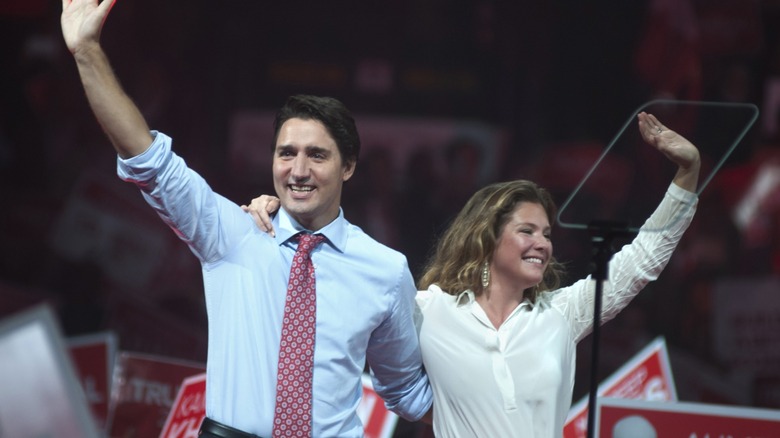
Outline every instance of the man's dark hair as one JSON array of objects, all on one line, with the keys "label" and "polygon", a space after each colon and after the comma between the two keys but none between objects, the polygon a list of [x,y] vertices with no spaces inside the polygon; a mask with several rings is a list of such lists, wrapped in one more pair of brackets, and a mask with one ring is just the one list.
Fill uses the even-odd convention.
[{"label": "man's dark hair", "polygon": [[357,129],[353,118],[346,106],[338,100],[330,97],[323,97],[307,95],[295,95],[289,97],[281,109],[277,112],[274,122],[274,131],[273,142],[271,146],[272,154],[275,150],[276,144],[281,126],[288,120],[294,118],[319,121],[323,124],[337,145],[344,164],[351,162],[357,162],[360,149],[360,141]]}]

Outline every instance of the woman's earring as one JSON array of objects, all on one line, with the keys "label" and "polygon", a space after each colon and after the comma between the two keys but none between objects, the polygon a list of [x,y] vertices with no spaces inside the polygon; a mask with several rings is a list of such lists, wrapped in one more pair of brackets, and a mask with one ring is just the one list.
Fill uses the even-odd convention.
[{"label": "woman's earring", "polygon": [[481,283],[483,288],[487,288],[490,282],[490,276],[489,265],[487,261],[486,261],[483,266],[481,274]]}]

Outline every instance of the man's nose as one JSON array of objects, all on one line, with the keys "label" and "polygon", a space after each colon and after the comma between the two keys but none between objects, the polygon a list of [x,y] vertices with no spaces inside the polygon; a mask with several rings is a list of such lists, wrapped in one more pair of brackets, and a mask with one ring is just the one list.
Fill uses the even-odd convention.
[{"label": "man's nose", "polygon": [[301,179],[309,177],[309,169],[307,161],[305,157],[298,156],[294,160],[292,166],[292,176],[296,179]]}]

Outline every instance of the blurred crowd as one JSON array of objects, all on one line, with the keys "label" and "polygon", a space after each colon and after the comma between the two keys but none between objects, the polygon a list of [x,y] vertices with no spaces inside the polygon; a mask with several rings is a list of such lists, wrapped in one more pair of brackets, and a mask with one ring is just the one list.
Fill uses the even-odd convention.
[{"label": "blurred crowd", "polygon": [[[673,352],[702,365],[716,377],[750,373],[748,396],[735,398],[726,387],[705,392],[680,379],[682,398],[780,408],[780,227],[780,0],[649,0],[623,5],[587,5],[561,0],[539,4],[474,0],[455,7],[442,0],[343,6],[270,5],[247,1],[202,5],[179,1],[119,1],[103,39],[121,79],[153,127],[173,136],[175,149],[221,193],[239,204],[272,190],[269,166],[237,170],[229,156],[234,116],[242,111],[275,109],[286,94],[301,92],[337,96],[353,110],[360,130],[362,117],[381,117],[384,134],[365,137],[356,177],[345,186],[344,215],[380,241],[406,254],[414,275],[419,274],[434,238],[478,187],[497,180],[528,178],[550,188],[560,205],[586,169],[638,104],[657,98],[756,104],[762,114],[704,191],[695,221],[662,277],[602,331],[605,340],[602,375],[607,375],[657,334],[665,336]],[[108,330],[118,333],[121,349],[205,361],[205,317],[198,262],[131,189],[115,178],[115,156],[90,113],[59,32],[59,1],[17,0],[0,5],[0,309],[0,318],[43,301],[55,306],[66,336]],[[587,274],[590,249],[586,234],[558,228],[553,233],[557,258],[567,264],[571,280]],[[410,122],[443,124],[445,135],[407,139],[403,154],[393,138],[395,126],[406,130]],[[594,195],[602,200],[615,197],[645,201],[629,183]],[[730,303],[746,301],[755,300],[736,316],[724,312]],[[639,170],[615,164],[609,169],[628,178]],[[256,139],[258,155],[269,155],[268,137]],[[578,377],[575,395],[586,393],[587,375]],[[731,336],[732,349],[724,353],[720,336]],[[696,122],[683,119],[665,121],[672,128]],[[457,128],[461,125],[480,126],[478,136]],[[588,361],[588,341],[582,343],[579,361]],[[757,355],[752,361],[734,359],[734,352]],[[653,162],[643,161],[643,174],[653,175]],[[310,8],[311,14],[294,14],[295,8]]]}]

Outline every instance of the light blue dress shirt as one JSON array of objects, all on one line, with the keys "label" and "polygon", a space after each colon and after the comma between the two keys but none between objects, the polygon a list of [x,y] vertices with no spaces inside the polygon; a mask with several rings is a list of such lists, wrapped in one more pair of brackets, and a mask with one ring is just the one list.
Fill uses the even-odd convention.
[{"label": "light blue dress shirt", "polygon": [[[119,177],[138,186],[146,200],[189,247],[201,262],[208,319],[208,342],[206,412],[211,419],[259,436],[271,437],[275,401],[278,352],[287,282],[296,244],[289,239],[304,228],[281,209],[274,219],[275,238],[258,230],[250,216],[237,205],[212,191],[203,178],[187,167],[183,159],[171,151],[172,139],[153,130],[154,142],[144,153],[126,160],[118,159]],[[372,239],[359,228],[346,221],[340,210],[339,218],[317,232],[328,238],[312,254],[316,275],[317,305],[317,325],[313,383],[313,437],[363,437],[363,427],[356,413],[362,392],[361,378],[366,360],[372,367],[374,388],[384,399],[388,408],[411,421],[419,419],[432,405],[432,395],[427,376],[423,370],[418,340],[413,321],[415,287],[404,256]]]}]

